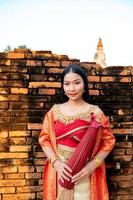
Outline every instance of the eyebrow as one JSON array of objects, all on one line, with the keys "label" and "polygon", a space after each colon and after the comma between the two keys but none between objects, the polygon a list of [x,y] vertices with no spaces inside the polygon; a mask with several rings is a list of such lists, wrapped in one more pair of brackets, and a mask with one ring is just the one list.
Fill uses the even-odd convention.
[{"label": "eyebrow", "polygon": [[[74,80],[74,83],[76,81],[80,81],[82,79],[78,79]],[[65,80],[63,81],[65,82],[69,82],[71,81]]]}]

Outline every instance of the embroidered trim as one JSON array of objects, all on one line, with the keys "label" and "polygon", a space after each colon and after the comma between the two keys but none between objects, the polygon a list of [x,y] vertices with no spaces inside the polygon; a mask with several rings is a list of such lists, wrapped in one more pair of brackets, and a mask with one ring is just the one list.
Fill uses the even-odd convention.
[{"label": "embroidered trim", "polygon": [[58,120],[62,122],[64,124],[69,124],[76,120],[76,119],[80,119],[88,121],[90,121],[90,113],[95,112],[98,107],[99,106],[91,105],[91,103],[89,108],[86,112],[75,114],[76,115],[71,115],[71,116],[63,114],[60,109],[60,104],[55,104],[52,109],[54,113],[56,120]]},{"label": "embroidered trim", "polygon": [[58,153],[59,157],[65,161],[72,156],[72,155],[74,151],[74,150],[75,149],[71,150],[64,148],[60,145],[58,145],[57,150],[58,148]]}]

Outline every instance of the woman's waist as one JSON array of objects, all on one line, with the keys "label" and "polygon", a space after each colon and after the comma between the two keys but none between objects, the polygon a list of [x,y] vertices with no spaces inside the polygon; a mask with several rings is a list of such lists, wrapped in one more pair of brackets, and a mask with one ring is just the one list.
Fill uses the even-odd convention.
[{"label": "woman's waist", "polygon": [[57,146],[58,154],[60,158],[66,161],[67,160],[70,158],[75,150],[75,147],[70,147],[65,145],[59,144]]}]

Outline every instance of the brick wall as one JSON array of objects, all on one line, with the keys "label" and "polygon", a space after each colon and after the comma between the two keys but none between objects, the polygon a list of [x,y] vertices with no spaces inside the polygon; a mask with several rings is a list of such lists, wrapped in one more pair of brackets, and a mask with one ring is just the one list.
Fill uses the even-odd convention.
[{"label": "brick wall", "polygon": [[56,102],[60,101],[60,97],[58,92],[60,87],[60,75],[63,69],[71,63],[79,63],[83,66],[88,75],[89,87],[89,92],[91,99],[91,103],[98,104],[109,118],[111,122],[113,132],[116,137],[116,146],[107,159],[107,177],[110,194],[110,200],[129,200],[133,199],[133,115],[132,117],[133,109],[133,85],[132,80],[133,70],[133,66],[124,67],[120,66],[101,69],[100,66],[94,63],[82,63],[78,60],[74,59],[70,59],[65,55],[58,55],[54,54],[50,51],[40,51],[20,50],[15,49],[14,52],[4,53],[0,53],[0,200],[11,200],[42,199],[42,174],[44,162],[44,155],[38,143],[38,135],[40,131],[45,112]]}]

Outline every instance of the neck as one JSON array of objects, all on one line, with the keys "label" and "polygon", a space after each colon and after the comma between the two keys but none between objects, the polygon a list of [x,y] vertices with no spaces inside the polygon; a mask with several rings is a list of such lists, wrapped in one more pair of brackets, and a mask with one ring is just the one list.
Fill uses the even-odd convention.
[{"label": "neck", "polygon": [[86,102],[82,99],[80,99],[75,101],[71,100],[68,100],[68,104],[72,106],[76,106],[79,105],[80,106]]}]

